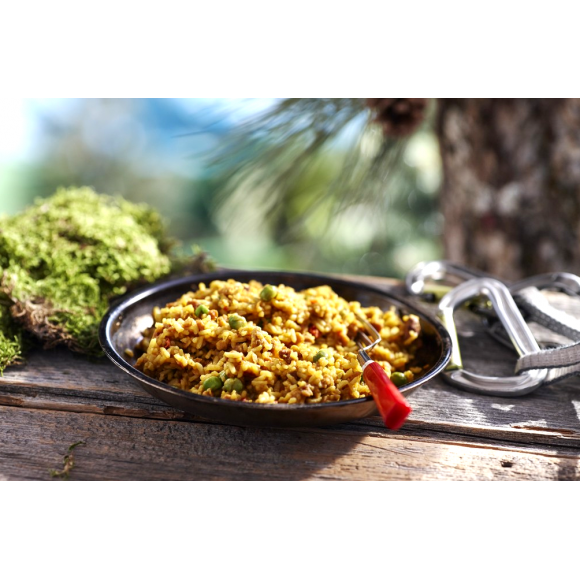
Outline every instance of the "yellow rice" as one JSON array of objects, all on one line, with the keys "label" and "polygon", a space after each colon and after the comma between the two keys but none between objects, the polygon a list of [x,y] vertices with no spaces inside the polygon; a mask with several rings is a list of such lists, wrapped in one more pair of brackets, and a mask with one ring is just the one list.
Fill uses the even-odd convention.
[{"label": "yellow rice", "polygon": [[[153,309],[154,326],[145,333],[142,348],[144,352],[135,365],[146,374],[172,386],[201,395],[241,401],[264,403],[310,404],[355,399],[371,395],[369,389],[361,380],[361,369],[357,359],[358,348],[353,338],[363,327],[356,317],[357,313],[366,317],[380,333],[383,342],[372,351],[372,356],[390,376],[392,372],[404,372],[408,380],[412,381],[421,368],[412,366],[420,332],[419,319],[413,315],[400,317],[394,308],[384,312],[376,307],[363,307],[357,302],[347,302],[327,286],[298,291],[283,285],[276,286],[277,296],[268,302],[259,299],[263,285],[255,281],[245,283],[230,280],[212,282],[207,286],[201,283],[198,289],[163,307]],[[221,378],[239,378],[243,384],[243,392],[203,390],[204,380],[221,374]],[[246,325],[236,331],[230,327],[228,319],[233,313],[245,318]],[[194,312],[199,305],[205,305],[210,313],[197,317]],[[329,355],[313,362],[313,358],[322,348]]]}]

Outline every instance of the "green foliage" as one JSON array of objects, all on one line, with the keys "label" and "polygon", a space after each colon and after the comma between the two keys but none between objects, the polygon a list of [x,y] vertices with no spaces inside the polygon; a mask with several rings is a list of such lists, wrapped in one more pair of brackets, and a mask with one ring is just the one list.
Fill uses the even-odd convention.
[{"label": "green foliage", "polygon": [[[139,283],[151,282],[169,273],[172,264],[166,254],[171,244],[164,232],[164,225],[159,215],[148,206],[132,204],[124,200],[98,194],[88,188],[58,189],[55,195],[47,199],[40,199],[19,215],[0,219],[0,267],[2,290],[12,303],[12,315],[17,322],[48,346],[64,343],[74,350],[94,355],[100,354],[97,336],[98,325],[109,305],[109,300],[124,293]],[[20,352],[10,334],[3,331],[0,350],[2,361],[19,356]]]},{"label": "green foliage", "polygon": [[227,184],[218,199],[227,205],[237,197],[246,197],[251,192],[253,207],[268,221],[276,220],[275,229],[284,230],[288,225],[283,214],[283,208],[295,204],[297,193],[304,183],[320,177],[321,171],[328,174],[328,160],[333,157],[334,167],[330,169],[329,179],[317,184],[318,189],[297,201],[307,213],[332,204],[333,211],[339,211],[354,204],[383,197],[386,180],[400,159],[403,147],[401,141],[384,138],[379,127],[369,123],[370,113],[361,98],[288,98],[280,100],[272,109],[242,125],[229,139],[226,147],[219,152],[214,164]]}]

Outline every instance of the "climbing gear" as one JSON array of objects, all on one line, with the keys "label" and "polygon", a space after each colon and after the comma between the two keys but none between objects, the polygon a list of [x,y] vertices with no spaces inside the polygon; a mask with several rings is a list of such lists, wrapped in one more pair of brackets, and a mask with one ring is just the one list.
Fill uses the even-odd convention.
[{"label": "climbing gear", "polygon": [[[540,289],[557,289],[571,296],[580,297],[580,277],[567,273],[550,273],[507,284],[482,272],[446,261],[436,261],[419,264],[406,277],[407,290],[413,295],[432,301],[442,296],[439,306],[439,315],[451,336],[453,345],[451,360],[443,375],[452,384],[469,391],[482,394],[510,397],[528,394],[542,385],[550,384],[580,373],[580,320],[550,304]],[[474,312],[483,316],[486,325],[493,337],[515,349],[519,357],[513,377],[496,377],[476,374],[463,369],[454,316],[457,307],[469,303]],[[539,344],[527,322],[536,322],[559,337],[557,342],[543,342]],[[458,285],[454,287],[446,285],[457,281]]]}]

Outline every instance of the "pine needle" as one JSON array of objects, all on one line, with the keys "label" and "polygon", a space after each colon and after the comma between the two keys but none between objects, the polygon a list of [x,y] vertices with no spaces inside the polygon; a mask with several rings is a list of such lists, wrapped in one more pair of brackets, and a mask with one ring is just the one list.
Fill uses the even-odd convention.
[{"label": "pine needle", "polygon": [[[250,204],[254,211],[252,226],[263,226],[268,222],[271,228],[279,231],[303,227],[305,216],[323,206],[329,218],[350,206],[368,202],[382,208],[384,204],[386,187],[394,168],[398,165],[405,141],[384,138],[380,128],[370,123],[371,117],[363,99],[347,98],[290,98],[280,100],[272,109],[244,123],[232,136],[213,162],[213,167],[224,177],[225,185],[216,199],[222,220],[230,227],[246,228],[249,224],[240,219],[240,209],[243,204]],[[303,201],[301,216],[289,225],[282,211],[290,205],[300,184],[323,160],[331,149],[343,158],[341,164],[330,172],[335,176],[320,186],[317,195]]]}]

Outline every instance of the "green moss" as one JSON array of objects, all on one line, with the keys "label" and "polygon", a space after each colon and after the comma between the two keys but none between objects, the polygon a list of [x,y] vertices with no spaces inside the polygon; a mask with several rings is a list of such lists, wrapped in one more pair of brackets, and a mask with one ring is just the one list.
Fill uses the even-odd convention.
[{"label": "green moss", "polygon": [[11,317],[8,303],[0,301],[0,375],[3,374],[4,369],[10,365],[16,364],[22,361],[23,346],[22,333]]},{"label": "green moss", "polygon": [[[167,254],[171,245],[159,214],[147,206],[133,204],[121,199],[98,194],[89,188],[59,189],[52,197],[40,200],[19,215],[0,218],[0,268],[2,292],[10,299],[12,318],[48,346],[65,344],[74,350],[94,355],[100,354],[97,336],[99,322],[108,308],[111,299],[142,283],[153,282],[171,272],[171,261]],[[1,329],[0,339],[0,368],[22,354],[9,326]],[[8,319],[7,310],[3,310],[0,321]]]}]

